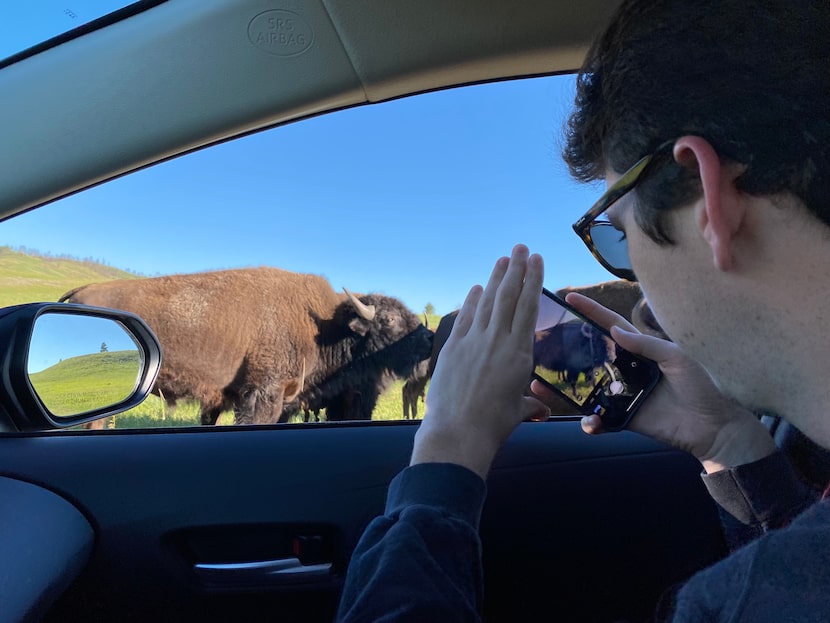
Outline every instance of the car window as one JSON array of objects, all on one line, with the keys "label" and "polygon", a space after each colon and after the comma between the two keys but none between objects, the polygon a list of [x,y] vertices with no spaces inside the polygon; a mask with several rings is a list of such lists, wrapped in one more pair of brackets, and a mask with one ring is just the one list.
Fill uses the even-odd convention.
[{"label": "car window", "polygon": [[[124,280],[137,283],[169,275],[203,273],[240,276],[264,266],[317,277],[304,285],[254,286],[256,304],[241,295],[208,295],[209,286],[200,285],[172,312],[167,307],[163,321],[180,323],[175,341],[161,339],[166,365],[202,357],[229,381],[212,387],[195,403],[185,384],[211,384],[210,379],[169,380],[165,398],[152,396],[136,409],[112,417],[102,425],[113,429],[201,424],[209,401],[219,424],[234,424],[233,406],[263,399],[263,386],[289,397],[304,396],[281,421],[324,420],[335,411],[344,420],[366,408],[368,382],[345,376],[337,379],[336,398],[314,394],[316,357],[283,336],[296,312],[282,312],[279,301],[314,296],[321,276],[340,300],[376,293],[374,322],[400,322],[383,315],[388,300],[393,298],[435,331],[442,317],[459,308],[472,284],[485,282],[495,260],[519,241],[545,256],[547,289],[600,282],[610,278],[592,259],[570,227],[602,190],[571,181],[559,155],[561,130],[573,98],[574,77],[554,76],[468,86],[322,115],[221,144],[119,178],[6,221],[0,227],[0,305],[57,299],[86,284]],[[387,367],[377,382],[381,394],[371,413],[372,420],[402,419],[407,390],[421,418],[424,380],[404,386],[420,373]],[[78,301],[125,309],[133,305],[163,305],[134,286],[129,296]],[[287,380],[259,365],[258,359],[300,370]],[[208,346],[197,348],[191,330],[199,324],[211,335]],[[361,366],[371,359],[366,353],[351,353]]]}]

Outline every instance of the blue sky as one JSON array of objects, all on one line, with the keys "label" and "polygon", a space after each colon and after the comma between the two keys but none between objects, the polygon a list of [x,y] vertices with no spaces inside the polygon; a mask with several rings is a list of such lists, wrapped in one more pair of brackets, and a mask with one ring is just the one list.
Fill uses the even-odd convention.
[{"label": "blue sky", "polygon": [[3,8],[3,18],[0,22],[0,59],[5,58],[41,42],[83,25],[132,3],[133,0],[19,0],[15,2],[5,2]]},{"label": "blue sky", "polygon": [[112,319],[66,314],[43,313],[36,321],[32,334],[27,365],[29,373],[38,372],[69,358],[101,352],[101,348],[105,343],[109,352],[129,350],[137,351],[138,347],[121,325]]},{"label": "blue sky", "polygon": [[[562,128],[573,99],[573,77],[564,76],[512,81],[454,89],[324,115],[203,150],[96,187],[0,224],[0,244],[105,261],[109,265],[151,275],[263,265],[325,275],[336,290],[345,287],[358,292],[380,292],[399,297],[416,313],[430,303],[442,314],[458,307],[472,284],[485,282],[495,260],[519,241],[545,256],[547,288],[593,283],[613,278],[596,263],[570,227],[603,190],[600,185],[584,186],[571,181],[559,155]],[[57,20],[66,6],[46,1]],[[69,3],[76,15],[82,10]]]}]

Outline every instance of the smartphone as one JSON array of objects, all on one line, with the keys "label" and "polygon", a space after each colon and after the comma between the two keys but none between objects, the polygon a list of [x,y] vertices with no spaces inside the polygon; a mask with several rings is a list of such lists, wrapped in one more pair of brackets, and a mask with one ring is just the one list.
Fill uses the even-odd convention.
[{"label": "smartphone", "polygon": [[661,378],[661,372],[655,362],[621,348],[602,327],[582,315],[562,299],[544,288],[540,300],[534,342],[534,365],[533,376],[574,406],[580,414],[599,414],[605,430],[618,431],[625,427]]}]

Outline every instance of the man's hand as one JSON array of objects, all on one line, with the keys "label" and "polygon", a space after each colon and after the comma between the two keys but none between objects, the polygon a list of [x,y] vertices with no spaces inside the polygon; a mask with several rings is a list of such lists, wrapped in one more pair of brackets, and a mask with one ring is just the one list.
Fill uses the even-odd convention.
[{"label": "man's hand", "polygon": [[528,256],[528,248],[518,244],[513,250],[511,258],[500,258],[496,263],[486,287],[474,286],[469,293],[457,317],[450,335],[440,354],[427,396],[424,419],[416,435],[411,464],[430,462],[451,462],[467,467],[485,478],[497,451],[517,425],[525,419],[547,417],[549,409],[536,398],[522,395],[531,373],[534,331],[543,279],[543,261],[539,255]]},{"label": "man's hand", "polygon": [[[622,317],[584,296],[571,293],[565,299],[579,311],[610,331],[614,339],[622,348],[657,362],[664,376],[629,424],[628,429],[646,435],[690,453],[698,459],[708,473],[758,460],[774,452],[775,445],[767,430],[759,421],[755,414],[722,395],[706,371],[672,342],[655,337],[641,334]],[[582,427],[589,434],[604,433],[600,416],[593,415],[583,418]],[[531,384],[532,391],[545,401],[552,393],[539,382]]]}]

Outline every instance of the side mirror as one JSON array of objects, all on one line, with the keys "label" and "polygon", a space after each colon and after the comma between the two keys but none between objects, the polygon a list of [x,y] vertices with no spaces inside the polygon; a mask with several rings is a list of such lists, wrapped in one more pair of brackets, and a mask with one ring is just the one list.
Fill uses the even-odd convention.
[{"label": "side mirror", "polygon": [[17,430],[44,430],[69,427],[129,409],[141,403],[150,393],[161,365],[161,348],[155,335],[139,317],[127,312],[67,303],[35,303],[0,309],[0,344],[6,344],[5,352],[0,353],[0,404]]}]

